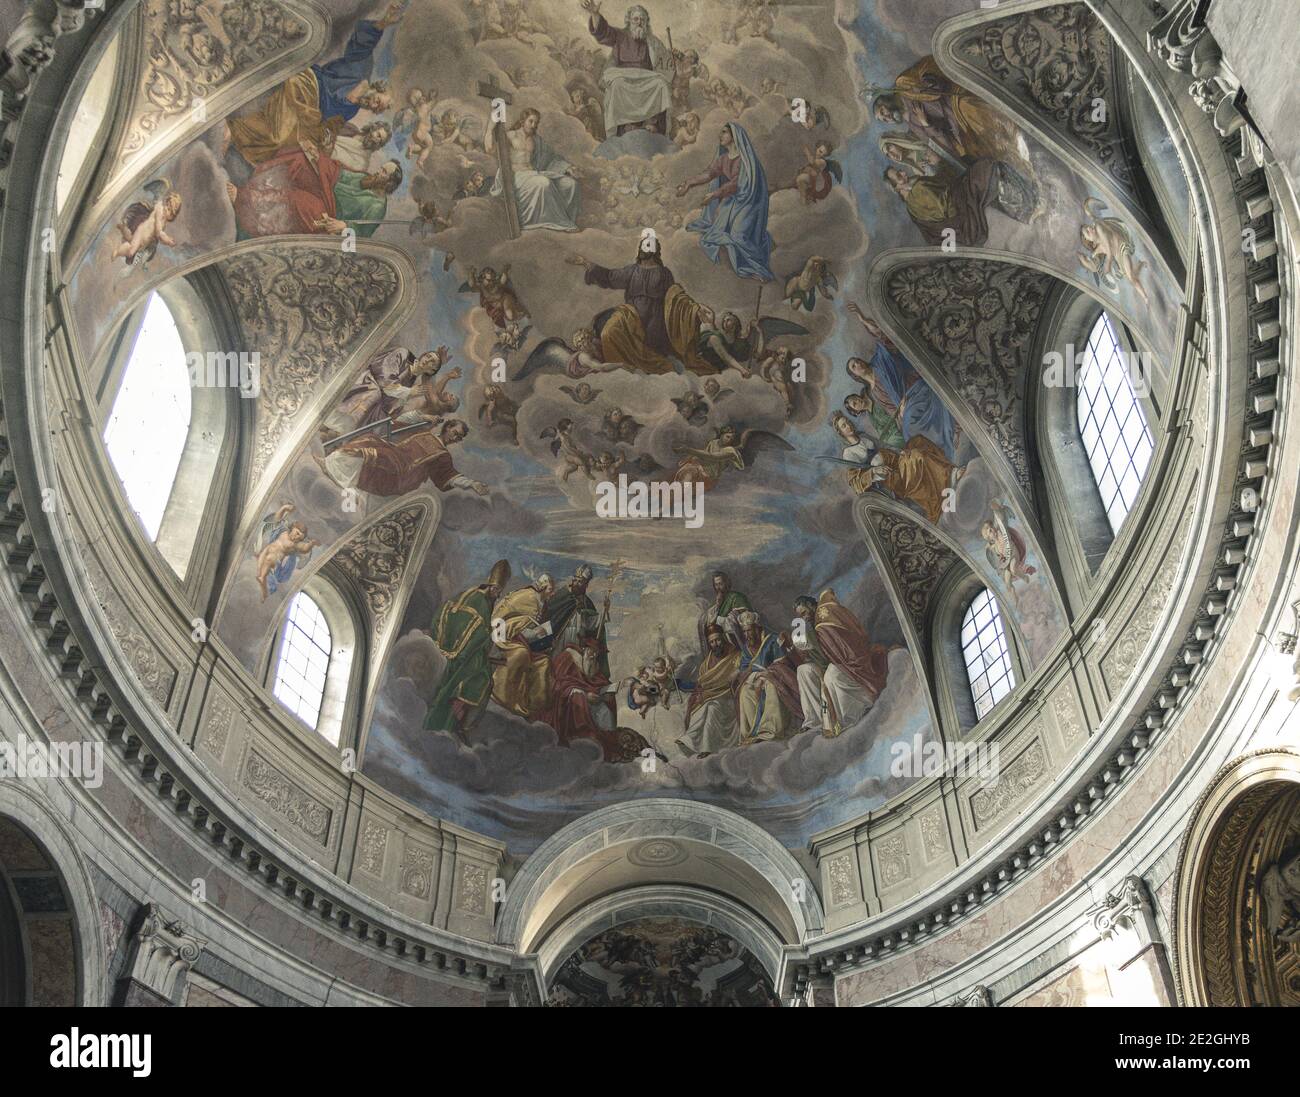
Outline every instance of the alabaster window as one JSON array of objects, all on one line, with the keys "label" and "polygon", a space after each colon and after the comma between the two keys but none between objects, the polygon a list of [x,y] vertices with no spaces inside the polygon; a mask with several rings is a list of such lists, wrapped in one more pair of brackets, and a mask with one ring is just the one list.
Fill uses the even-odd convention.
[{"label": "alabaster window", "polygon": [[1112,321],[1102,312],[1090,333],[1077,385],[1077,411],[1079,427],[1094,479],[1113,532],[1118,532],[1136,500],[1154,451],[1154,445],[1145,414],[1137,397],[1128,363],[1134,358],[1122,349]]},{"label": "alabaster window", "polygon": [[359,677],[365,660],[357,641],[363,633],[355,606],[325,574],[317,574],[290,600],[272,648],[271,666],[268,680],[273,694],[286,710],[336,748],[353,745],[354,736],[344,730],[355,727]]},{"label": "alabaster window", "polygon": [[960,638],[970,691],[977,719],[981,719],[1016,685],[1010,651],[997,603],[986,587],[975,595],[967,607],[962,621]]},{"label": "alabaster window", "polygon": [[131,506],[150,540],[156,542],[189,434],[191,419],[191,393],[184,346],[174,316],[162,298],[155,292],[147,302],[103,435],[105,446]]},{"label": "alabaster window", "polygon": [[326,617],[320,606],[306,592],[300,592],[291,600],[282,632],[273,690],[276,697],[288,710],[313,729],[317,728],[331,660],[332,634]]}]

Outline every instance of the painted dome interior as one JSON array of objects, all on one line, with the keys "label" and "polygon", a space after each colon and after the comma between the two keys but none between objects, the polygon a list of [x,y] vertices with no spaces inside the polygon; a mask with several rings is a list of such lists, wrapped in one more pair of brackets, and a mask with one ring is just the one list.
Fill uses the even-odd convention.
[{"label": "painted dome interior", "polygon": [[[1104,549],[1159,482],[1158,442],[1183,294],[1187,187],[1147,94],[1096,17],[1078,2],[1001,15],[960,0],[654,3],[590,15],[576,0],[413,0],[403,8],[300,0],[155,1],[128,12],[89,74],[60,178],[61,277],[87,393],[106,431],[110,499],[168,565],[170,594],[314,752],[335,753],[416,810],[490,837],[521,858],[566,823],[596,808],[649,796],[698,800],[740,813],[798,853],[816,834],[894,802],[928,780],[927,749],[984,740],[1070,640]],[[584,944],[560,981],[573,996],[771,994],[741,946],[696,928],[647,924]],[[1074,344],[1096,417],[1045,422],[1050,348]],[[132,383],[158,390],[181,345],[195,384],[133,421],[122,395]],[[1122,410],[1111,349],[1151,365]],[[635,512],[642,491],[680,507],[654,518]],[[106,108],[105,87],[136,88]]]}]

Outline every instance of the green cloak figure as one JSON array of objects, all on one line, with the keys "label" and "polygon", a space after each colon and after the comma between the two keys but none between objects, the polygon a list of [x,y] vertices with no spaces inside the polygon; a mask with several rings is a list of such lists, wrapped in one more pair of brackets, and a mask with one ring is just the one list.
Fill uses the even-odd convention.
[{"label": "green cloak figure", "polygon": [[424,724],[426,730],[462,733],[466,717],[472,709],[480,709],[489,699],[492,683],[492,667],[489,660],[492,643],[491,615],[494,604],[510,578],[511,570],[508,560],[500,560],[492,568],[486,583],[469,589],[453,601],[444,604],[436,623],[435,640],[447,663],[442,679],[429,707]]}]

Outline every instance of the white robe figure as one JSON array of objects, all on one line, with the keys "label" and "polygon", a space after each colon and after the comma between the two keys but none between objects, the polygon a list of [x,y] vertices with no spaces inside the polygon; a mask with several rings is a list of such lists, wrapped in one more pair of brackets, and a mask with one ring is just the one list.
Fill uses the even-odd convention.
[{"label": "white robe figure", "polygon": [[[526,166],[521,163],[522,157],[517,150],[511,149],[514,189],[522,229],[549,229],[566,232],[576,232],[580,198],[577,180],[567,174],[571,165],[552,150],[542,138],[535,136],[533,154]],[[499,198],[504,192],[501,176],[499,171],[489,193]]]},{"label": "white robe figure", "polygon": [[873,699],[867,690],[839,667],[831,663],[822,676],[823,718],[823,731],[829,735],[851,728],[860,722],[873,705]]}]

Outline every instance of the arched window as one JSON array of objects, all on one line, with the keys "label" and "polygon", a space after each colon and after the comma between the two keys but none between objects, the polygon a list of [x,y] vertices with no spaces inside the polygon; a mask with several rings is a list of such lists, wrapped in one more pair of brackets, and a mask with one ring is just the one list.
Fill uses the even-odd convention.
[{"label": "arched window", "polygon": [[1093,327],[1088,340],[1083,367],[1077,380],[1077,412],[1079,428],[1097,487],[1113,533],[1118,533],[1136,499],[1155,449],[1146,417],[1135,393],[1129,369],[1130,356],[1123,351],[1110,318],[1103,312]]},{"label": "arched window", "polygon": [[104,430],[104,444],[129,501],[151,541],[156,542],[188,438],[191,419],[191,390],[184,346],[173,314],[157,293],[150,295]]},{"label": "arched window", "polygon": [[984,587],[972,598],[963,616],[960,638],[970,691],[977,719],[981,719],[1016,685],[1009,647],[997,604],[989,590]]},{"label": "arched window", "polygon": [[361,679],[365,665],[364,623],[354,594],[328,574],[328,569],[309,578],[302,590],[290,600],[278,634],[271,645],[265,681],[285,709],[335,747],[353,746],[361,701]]},{"label": "arched window", "polygon": [[290,602],[283,629],[276,666],[273,693],[288,710],[313,729],[317,729],[331,660],[332,634],[324,613],[318,603],[305,592],[299,592]]}]

